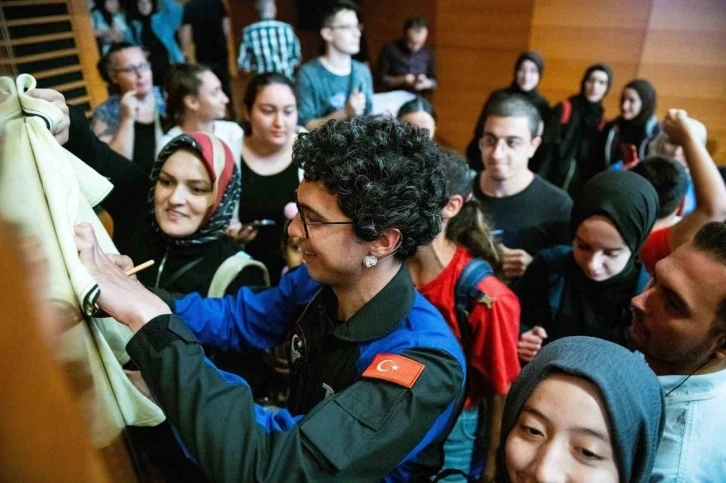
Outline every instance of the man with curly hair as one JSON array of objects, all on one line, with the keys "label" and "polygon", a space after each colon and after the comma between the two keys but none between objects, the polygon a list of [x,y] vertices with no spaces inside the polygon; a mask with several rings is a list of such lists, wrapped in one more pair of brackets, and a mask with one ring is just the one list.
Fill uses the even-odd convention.
[{"label": "man with curly hair", "polygon": [[[178,297],[164,292],[152,293],[124,273],[132,264],[128,258],[103,254],[89,225],[76,226],[76,240],[81,260],[100,286],[99,307],[135,332],[126,349],[175,429],[204,472],[212,481],[427,481],[442,465],[441,447],[464,402],[465,362],[460,346],[437,310],[417,293],[403,261],[423,245],[430,243],[441,230],[441,211],[447,201],[444,173],[438,163],[439,151],[425,131],[390,120],[362,119],[329,122],[314,132],[299,136],[292,158],[305,174],[297,192],[298,214],[289,227],[290,235],[300,238],[305,264],[285,276],[278,287],[258,292],[243,287],[236,296],[205,300],[197,294]],[[288,341],[292,389],[288,408],[275,413],[255,405],[250,388],[242,378],[218,370],[204,355],[201,343],[223,349],[270,348]],[[69,147],[85,128],[83,114],[72,108]],[[96,145],[82,149],[98,156],[115,156],[108,147],[92,136],[84,136]],[[44,94],[68,113],[61,96]]]}]

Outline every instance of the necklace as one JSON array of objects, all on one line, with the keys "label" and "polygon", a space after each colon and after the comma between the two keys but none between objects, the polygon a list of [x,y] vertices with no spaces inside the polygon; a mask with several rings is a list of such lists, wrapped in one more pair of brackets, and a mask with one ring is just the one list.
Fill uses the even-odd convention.
[{"label": "necklace", "polygon": [[710,357],[689,374],[677,385],[666,394],[665,397],[669,397],[671,393],[672,393],[682,385],[693,375],[698,371],[704,367],[712,358],[713,357]]}]

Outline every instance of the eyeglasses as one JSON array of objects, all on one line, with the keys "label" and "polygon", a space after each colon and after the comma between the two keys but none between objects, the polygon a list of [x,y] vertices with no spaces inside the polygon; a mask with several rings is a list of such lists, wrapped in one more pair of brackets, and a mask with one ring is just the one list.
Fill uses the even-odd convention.
[{"label": "eyeglasses", "polygon": [[121,72],[125,74],[135,74],[137,75],[141,73],[150,70],[151,65],[148,61],[134,66],[130,66],[122,69],[120,68],[113,69],[117,72]]},{"label": "eyeglasses", "polygon": [[310,239],[308,225],[339,225],[354,224],[354,221],[311,221],[307,220],[299,203],[296,189],[295,194],[295,202],[301,222],[303,226],[305,237],[306,239]]},{"label": "eyeglasses", "polygon": [[331,26],[327,27],[332,30],[338,29],[343,30],[357,30],[361,32],[365,29],[363,24],[358,24],[356,25],[347,25]]},{"label": "eyeglasses", "polygon": [[499,138],[489,135],[484,135],[479,141],[479,146],[482,150],[486,147],[496,148],[501,140],[505,141],[505,145],[512,150],[518,150],[522,148],[528,144],[522,139],[518,137],[513,137],[509,138],[505,137]]}]

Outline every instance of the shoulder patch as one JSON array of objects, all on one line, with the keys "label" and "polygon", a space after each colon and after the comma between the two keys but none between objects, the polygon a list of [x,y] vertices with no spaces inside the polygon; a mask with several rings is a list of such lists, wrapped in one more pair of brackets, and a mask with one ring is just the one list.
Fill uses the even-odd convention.
[{"label": "shoulder patch", "polygon": [[423,364],[409,358],[400,355],[390,354],[378,354],[363,373],[362,377],[381,379],[409,388],[413,387],[416,381],[425,368]]},{"label": "shoulder patch", "polygon": [[488,296],[485,292],[482,292],[478,299],[476,300],[480,303],[483,303],[489,309],[491,309],[493,305],[497,298]]}]

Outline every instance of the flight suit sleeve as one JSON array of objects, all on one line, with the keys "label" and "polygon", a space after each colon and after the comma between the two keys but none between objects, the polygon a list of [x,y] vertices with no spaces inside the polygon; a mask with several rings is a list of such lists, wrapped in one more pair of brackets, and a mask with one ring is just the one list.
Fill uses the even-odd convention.
[{"label": "flight suit sleeve", "polygon": [[255,405],[250,389],[240,377],[220,372],[204,355],[203,350],[183,320],[175,315],[164,315],[151,320],[129,342],[127,350],[141,371],[151,391],[205,474],[213,481],[376,481],[388,474],[409,457],[436,439],[453,415],[455,401],[463,395],[463,368],[454,357],[440,350],[418,349],[406,351],[401,354],[425,365],[424,369],[410,388],[378,379],[363,379],[319,404],[306,417],[293,417],[285,410],[274,413]]},{"label": "flight suit sleeve", "polygon": [[244,287],[238,291],[236,295],[219,298],[204,298],[195,293],[174,300],[172,311],[183,318],[198,340],[202,343],[224,350],[238,350],[246,348],[265,349],[275,347],[284,339],[294,321],[294,315],[299,306],[310,301],[320,288],[320,284],[310,277],[306,267],[301,267],[281,279],[279,286],[258,292],[249,287]]}]

